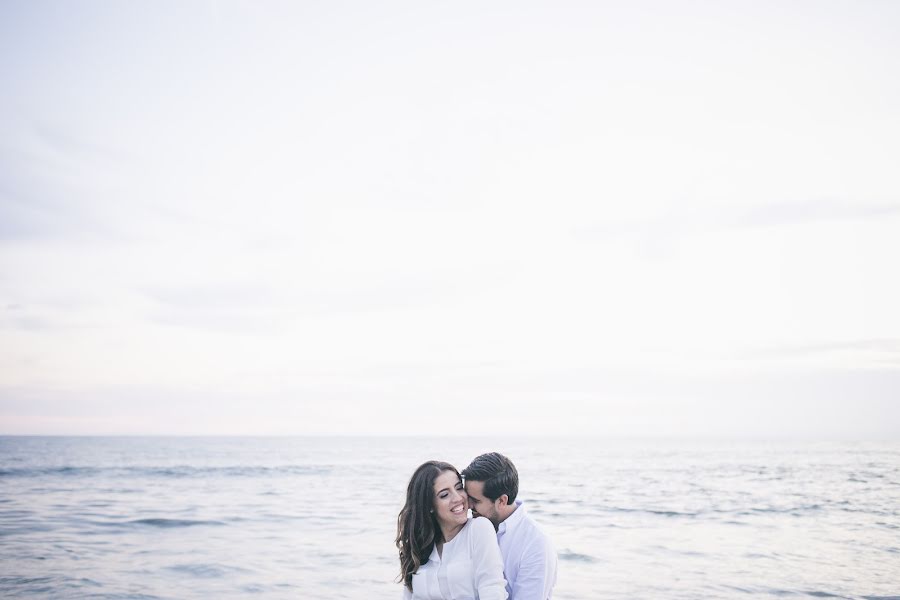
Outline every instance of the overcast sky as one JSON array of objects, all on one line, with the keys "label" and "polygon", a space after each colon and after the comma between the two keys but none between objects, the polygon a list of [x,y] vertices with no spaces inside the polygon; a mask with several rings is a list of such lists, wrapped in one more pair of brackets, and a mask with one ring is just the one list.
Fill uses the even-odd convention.
[{"label": "overcast sky", "polygon": [[614,435],[900,437],[900,2],[841,2],[3,2],[0,11],[0,434],[591,433]]}]

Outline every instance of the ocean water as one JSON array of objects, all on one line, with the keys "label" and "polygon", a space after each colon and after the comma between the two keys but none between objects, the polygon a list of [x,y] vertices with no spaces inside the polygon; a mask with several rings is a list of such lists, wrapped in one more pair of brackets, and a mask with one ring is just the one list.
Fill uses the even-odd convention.
[{"label": "ocean water", "polygon": [[783,597],[900,599],[900,443],[628,442],[587,439],[353,438],[130,438],[0,437],[0,596],[15,598],[139,598],[143,599],[276,598],[367,599],[400,598],[394,530],[408,479],[417,464],[436,457],[462,467],[481,451],[498,450],[512,458],[520,472],[520,494],[559,550],[558,599],[668,598],[677,599]]}]

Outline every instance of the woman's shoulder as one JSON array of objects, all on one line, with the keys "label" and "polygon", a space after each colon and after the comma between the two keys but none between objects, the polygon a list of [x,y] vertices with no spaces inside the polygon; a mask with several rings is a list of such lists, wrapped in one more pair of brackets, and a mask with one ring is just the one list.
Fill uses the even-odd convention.
[{"label": "woman's shoulder", "polygon": [[470,530],[472,535],[481,536],[489,535],[492,537],[496,537],[496,532],[490,520],[484,517],[476,517],[468,520],[466,527]]},{"label": "woman's shoulder", "polygon": [[489,552],[492,547],[497,549],[497,542],[496,533],[490,520],[484,517],[477,517],[468,521],[466,525],[468,541],[469,551],[473,557],[478,556],[483,556],[485,552]]}]

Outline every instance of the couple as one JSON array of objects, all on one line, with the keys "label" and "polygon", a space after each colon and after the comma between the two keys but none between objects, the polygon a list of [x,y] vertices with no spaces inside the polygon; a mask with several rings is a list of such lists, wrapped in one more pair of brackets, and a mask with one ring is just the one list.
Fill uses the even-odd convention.
[{"label": "couple", "polygon": [[[522,501],[516,499],[518,492],[518,474],[512,462],[500,453],[487,453],[475,458],[461,474],[449,463],[429,461],[417,468],[408,485],[405,504],[398,517],[397,546],[400,552],[400,580],[404,586],[403,600],[445,600],[449,599],[484,600],[548,600],[556,582],[557,555],[549,539],[527,514]],[[470,507],[474,518],[466,517]]]}]

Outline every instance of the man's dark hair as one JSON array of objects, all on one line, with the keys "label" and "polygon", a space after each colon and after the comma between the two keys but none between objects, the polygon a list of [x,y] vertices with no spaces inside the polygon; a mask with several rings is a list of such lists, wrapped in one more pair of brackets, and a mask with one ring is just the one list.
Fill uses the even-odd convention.
[{"label": "man's dark hair", "polygon": [[492,501],[505,494],[508,496],[508,504],[512,504],[516,499],[518,491],[518,473],[513,463],[505,456],[495,451],[477,456],[461,473],[466,480],[484,482],[483,492],[486,497]]}]

